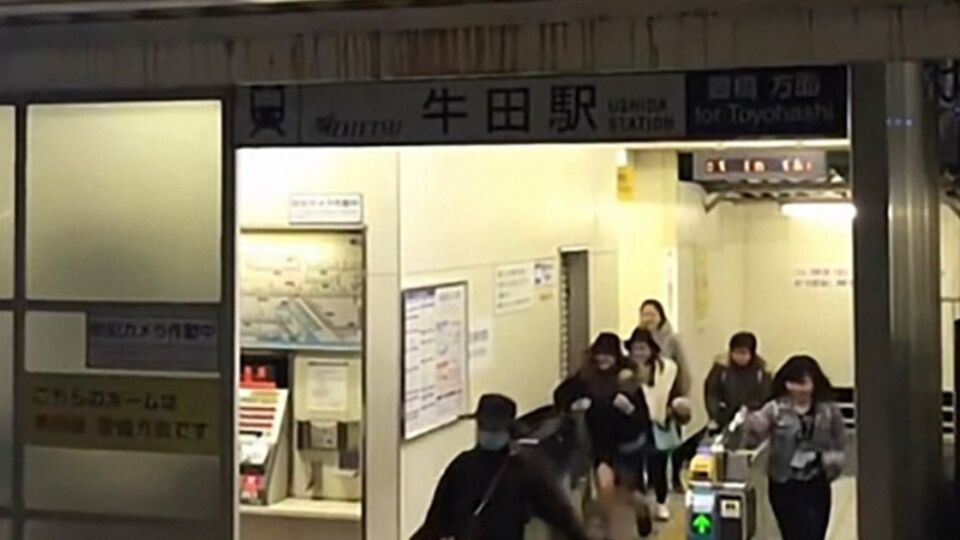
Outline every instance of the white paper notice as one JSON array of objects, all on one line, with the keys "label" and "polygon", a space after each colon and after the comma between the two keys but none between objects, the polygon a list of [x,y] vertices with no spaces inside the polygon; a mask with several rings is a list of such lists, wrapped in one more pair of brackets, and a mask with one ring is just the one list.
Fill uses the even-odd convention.
[{"label": "white paper notice", "polygon": [[805,267],[797,268],[794,273],[793,280],[794,287],[799,288],[817,289],[840,288],[845,288],[852,287],[853,283],[853,276],[852,272],[849,268],[839,267],[820,266],[816,267]]},{"label": "white paper notice", "polygon": [[324,413],[342,413],[348,410],[348,366],[346,362],[309,362],[308,367],[308,388],[309,396],[308,407],[311,412]]},{"label": "white paper notice", "polygon": [[534,285],[537,290],[537,298],[541,301],[550,301],[555,297],[555,293],[558,289],[558,262],[554,259],[543,259],[535,262],[533,267]]},{"label": "white paper notice", "polygon": [[491,366],[494,356],[494,341],[492,321],[488,320],[473,322],[470,329],[469,351],[470,367],[471,370],[482,370],[487,369]]},{"label": "white paper notice", "polygon": [[534,263],[534,283],[537,288],[552,287],[557,284],[557,269],[558,265],[556,259],[543,259]]},{"label": "white paper notice", "polygon": [[534,296],[534,264],[530,263],[517,264],[500,266],[495,269],[495,314],[502,314],[525,310],[533,306]]},{"label": "white paper notice", "polygon": [[360,224],[363,220],[363,200],[361,194],[292,194],[289,201],[289,224],[294,225],[341,224]]}]

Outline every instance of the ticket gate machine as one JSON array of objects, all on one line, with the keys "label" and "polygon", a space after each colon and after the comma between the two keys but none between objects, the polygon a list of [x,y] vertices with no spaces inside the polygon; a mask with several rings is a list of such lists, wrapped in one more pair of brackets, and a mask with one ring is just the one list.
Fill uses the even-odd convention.
[{"label": "ticket gate machine", "polygon": [[736,423],[715,439],[702,446],[691,464],[691,479],[686,501],[688,522],[687,540],[770,540],[773,536],[765,531],[775,530],[766,501],[766,470],[767,444],[752,450],[742,449],[740,443],[740,424]]}]

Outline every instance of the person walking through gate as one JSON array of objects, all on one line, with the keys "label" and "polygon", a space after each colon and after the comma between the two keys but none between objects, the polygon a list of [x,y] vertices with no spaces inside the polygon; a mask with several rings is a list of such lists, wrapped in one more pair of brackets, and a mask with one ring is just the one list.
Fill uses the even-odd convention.
[{"label": "person walking through gate", "polygon": [[773,384],[773,399],[756,412],[748,413],[745,406],[738,415],[746,420],[745,425],[748,445],[754,446],[765,440],[770,440],[768,472],[769,480],[769,497],[783,540],[824,540],[829,526],[832,501],[831,483],[841,475],[845,462],[846,431],[842,414],[834,401],[832,385],[814,358],[804,355],[792,357],[776,374]]}]

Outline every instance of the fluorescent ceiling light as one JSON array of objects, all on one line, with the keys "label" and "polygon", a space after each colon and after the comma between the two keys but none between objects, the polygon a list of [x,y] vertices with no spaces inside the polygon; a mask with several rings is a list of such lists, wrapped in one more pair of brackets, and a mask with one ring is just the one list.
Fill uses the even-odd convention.
[{"label": "fluorescent ceiling light", "polygon": [[785,203],[780,206],[782,214],[791,218],[822,221],[851,221],[856,215],[856,208],[852,203],[842,202],[800,202],[796,203]]}]

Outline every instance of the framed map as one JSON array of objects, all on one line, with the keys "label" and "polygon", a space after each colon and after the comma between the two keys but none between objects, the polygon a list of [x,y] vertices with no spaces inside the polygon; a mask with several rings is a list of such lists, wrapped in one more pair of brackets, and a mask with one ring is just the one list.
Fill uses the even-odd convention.
[{"label": "framed map", "polygon": [[336,231],[243,232],[239,245],[240,321],[241,346],[251,348],[322,350],[360,350],[362,342],[362,305],[364,290],[363,235],[358,232]]}]

